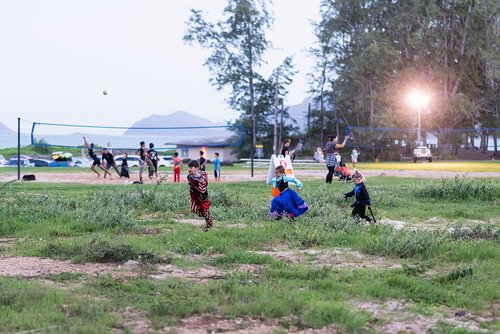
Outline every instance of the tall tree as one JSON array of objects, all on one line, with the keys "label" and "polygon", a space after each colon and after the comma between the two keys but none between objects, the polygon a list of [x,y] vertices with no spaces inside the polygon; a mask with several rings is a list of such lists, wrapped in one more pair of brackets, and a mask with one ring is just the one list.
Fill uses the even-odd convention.
[{"label": "tall tree", "polygon": [[[273,19],[267,8],[265,0],[228,0],[228,4],[223,11],[224,19],[215,23],[207,22],[199,10],[191,10],[191,15],[187,23],[188,28],[183,40],[189,43],[196,41],[203,47],[211,50],[211,54],[204,63],[214,75],[209,81],[220,91],[227,86],[231,87],[231,95],[229,99],[229,104],[232,108],[242,111],[248,107],[252,120],[252,139],[251,158],[253,162],[257,134],[256,123],[256,103],[255,89],[256,81],[261,79],[256,70],[263,62],[263,54],[272,45],[267,39],[265,33],[272,25]],[[252,165],[252,177],[253,175],[253,163]]]}]

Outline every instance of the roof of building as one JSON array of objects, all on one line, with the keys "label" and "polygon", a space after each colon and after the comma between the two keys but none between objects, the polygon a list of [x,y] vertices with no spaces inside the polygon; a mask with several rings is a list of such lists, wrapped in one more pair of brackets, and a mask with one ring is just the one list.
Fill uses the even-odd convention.
[{"label": "roof of building", "polygon": [[164,144],[174,144],[178,147],[232,147],[239,146],[238,144],[233,142],[230,138],[224,137],[219,138],[196,139],[188,140],[183,140],[176,142],[169,142]]}]

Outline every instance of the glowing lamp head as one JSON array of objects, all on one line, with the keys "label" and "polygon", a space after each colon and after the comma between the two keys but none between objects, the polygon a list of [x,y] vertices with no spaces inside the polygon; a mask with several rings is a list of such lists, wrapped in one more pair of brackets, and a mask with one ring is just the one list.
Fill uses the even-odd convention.
[{"label": "glowing lamp head", "polygon": [[424,93],[420,91],[414,90],[409,93],[408,97],[408,101],[411,107],[416,109],[420,108],[424,108],[428,105],[429,101],[429,96]]}]

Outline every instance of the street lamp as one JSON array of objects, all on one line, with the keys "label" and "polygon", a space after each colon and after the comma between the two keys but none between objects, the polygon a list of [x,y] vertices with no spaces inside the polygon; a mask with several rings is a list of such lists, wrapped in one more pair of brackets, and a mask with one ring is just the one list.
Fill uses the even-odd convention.
[{"label": "street lamp", "polygon": [[408,101],[411,107],[418,110],[418,129],[417,136],[418,146],[422,146],[421,135],[421,109],[426,107],[428,105],[429,101],[429,96],[427,95],[423,92],[418,90],[414,90],[409,93],[408,97]]}]

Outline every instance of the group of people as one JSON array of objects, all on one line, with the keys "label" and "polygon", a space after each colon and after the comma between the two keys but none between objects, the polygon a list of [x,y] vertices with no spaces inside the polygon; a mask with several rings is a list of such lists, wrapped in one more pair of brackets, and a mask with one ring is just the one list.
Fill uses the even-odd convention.
[{"label": "group of people", "polygon": [[[289,184],[294,184],[300,193],[303,184],[296,178],[286,175],[284,167],[280,165],[275,168],[275,175],[272,179],[273,188],[278,189],[278,195],[272,199],[269,214],[277,220],[287,216],[291,221],[308,211],[308,204],[293,190],[289,188]],[[200,150],[200,157],[196,160],[191,160],[188,164],[188,172],[187,179],[190,191],[190,207],[192,212],[205,219],[204,231],[208,231],[213,226],[213,220],[210,211],[211,204],[208,192],[208,176],[206,172],[207,160],[204,156],[204,152]],[[105,166],[94,151],[94,143],[88,143],[84,136],[84,143],[93,162],[91,168],[99,177],[100,173],[95,169],[99,167],[104,173],[104,177],[109,174],[111,179],[110,168],[114,168],[120,177],[129,177],[129,171],[125,152],[120,172],[111,151],[105,147],[102,151],[102,160],[107,162]],[[356,200],[353,205],[352,216],[372,221],[365,213],[367,208],[372,204],[361,174],[357,172],[351,177],[356,186],[352,191],[344,194],[344,198],[355,196]],[[141,141],[138,151],[140,157],[139,176],[139,183],[143,183],[142,177],[145,167],[148,166],[148,175],[151,180],[157,177],[158,155],[152,142],[146,149],[145,142]],[[336,161],[333,155],[340,149],[344,147],[349,136],[345,137],[343,142],[339,144],[337,136],[330,136],[325,149],[327,154],[326,161],[328,171],[326,182],[331,184],[334,168]],[[180,174],[182,166],[182,162],[176,151],[173,158],[174,168],[174,182],[180,182]],[[214,163],[214,177],[216,181],[220,181],[220,164],[219,153],[215,153]],[[284,156],[293,154],[289,147],[292,140],[288,139],[282,144],[281,153]]]},{"label": "group of people", "polygon": [[[270,211],[270,215],[276,219],[280,219],[285,216],[292,220],[308,211],[308,205],[296,192],[289,188],[289,183],[294,184],[299,192],[302,188],[302,184],[297,178],[285,175],[285,170],[282,165],[275,167],[275,177],[272,178],[272,184],[273,188],[279,190],[278,194],[272,201]],[[345,199],[355,196],[356,200],[352,206],[352,216],[361,218],[371,222],[371,218],[366,215],[366,208],[371,206],[371,201],[363,181],[362,173],[356,172],[350,176],[355,185],[353,190],[344,194]],[[339,149],[344,148],[346,143],[350,137],[348,134],[341,143],[338,136],[329,136],[328,141],[325,147],[326,157],[326,165],[328,172],[326,176],[326,183],[332,183],[333,176],[339,165]],[[287,139],[282,143],[281,155],[285,156],[291,153],[289,148],[291,140]],[[352,162],[354,168],[359,154],[359,148],[353,148],[351,155]],[[318,147],[315,153],[315,158],[322,159],[323,153],[322,149]]]},{"label": "group of people", "polygon": [[[99,158],[94,150],[95,148],[94,143],[88,143],[86,138],[83,136],[84,145],[88,150],[88,154],[92,160],[91,169],[100,178],[100,174],[96,167],[99,167],[104,173],[104,179],[108,176],[112,179],[110,171],[112,167],[119,177],[130,178],[130,169],[128,165],[128,154],[124,152],[120,171],[110,148],[103,148],[101,158]],[[145,142],[141,140],[139,149],[136,150],[139,156],[139,179],[138,183],[143,183],[143,176],[145,168],[148,167],[148,176],[152,182],[157,180],[158,176],[158,168],[159,156],[152,143],[149,144],[149,148],[147,148]],[[179,156],[178,152],[174,152],[173,161],[173,167],[174,183],[180,182],[180,176],[183,164],[182,160]],[[221,162],[219,153],[215,151],[213,163],[215,181],[220,181],[221,175]],[[200,170],[205,171],[207,160],[204,156],[204,151],[200,151],[200,155],[198,160]]]}]

